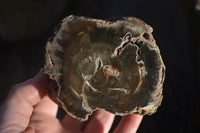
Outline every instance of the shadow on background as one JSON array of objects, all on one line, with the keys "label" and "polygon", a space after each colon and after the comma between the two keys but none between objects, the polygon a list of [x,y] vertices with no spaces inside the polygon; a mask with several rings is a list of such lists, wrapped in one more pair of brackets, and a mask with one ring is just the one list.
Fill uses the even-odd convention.
[{"label": "shadow on background", "polygon": [[[110,17],[133,16],[141,19],[154,28],[153,34],[159,47],[167,70],[166,73],[166,80],[164,84],[164,98],[161,106],[156,113],[151,116],[145,116],[143,121],[138,131],[140,133],[164,133],[173,132],[180,133],[187,132],[194,133],[198,131],[197,129],[200,124],[199,120],[200,118],[200,77],[199,79],[200,71],[200,8],[198,8],[198,0],[144,0],[100,0],[102,1],[87,0],[83,1],[79,0],[42,0],[30,0],[26,1],[22,0],[16,1],[9,0],[5,1],[0,1],[0,55],[1,59],[0,68],[0,84],[1,88],[0,99],[0,104],[5,99],[12,85],[23,81],[34,76],[43,67],[44,61],[44,54],[45,44],[49,37],[53,32],[54,28],[59,22],[64,17],[71,14],[91,17],[105,19]],[[120,118],[116,117],[113,129],[117,124]]]}]

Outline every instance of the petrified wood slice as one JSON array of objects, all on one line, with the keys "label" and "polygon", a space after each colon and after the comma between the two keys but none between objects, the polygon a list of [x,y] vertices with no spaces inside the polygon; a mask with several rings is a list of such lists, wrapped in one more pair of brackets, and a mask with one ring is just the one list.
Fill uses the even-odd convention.
[{"label": "petrified wood slice", "polygon": [[88,114],[97,109],[103,109],[117,115],[121,115],[121,116],[134,113],[138,113],[143,115],[154,113],[162,101],[162,90],[165,71],[165,67],[161,57],[160,52],[152,35],[153,29],[142,21],[136,18],[131,17],[123,18],[114,22],[74,16],[69,16],[63,20],[54,36],[47,42],[46,49],[46,59],[45,72],[50,75],[52,80],[51,85],[50,97],[64,109],[68,113],[74,117],[81,120],[87,120]]}]

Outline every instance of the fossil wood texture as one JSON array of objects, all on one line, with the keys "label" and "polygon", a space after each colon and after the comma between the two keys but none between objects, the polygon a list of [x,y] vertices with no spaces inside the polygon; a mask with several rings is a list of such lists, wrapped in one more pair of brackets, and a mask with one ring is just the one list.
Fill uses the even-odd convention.
[{"label": "fossil wood texture", "polygon": [[51,89],[49,92],[49,96],[69,114],[74,117],[83,121],[88,119],[88,114],[90,114],[97,109],[103,109],[117,115],[121,115],[121,116],[134,113],[142,114],[142,115],[155,113],[162,100],[162,91],[165,74],[165,66],[162,60],[159,49],[152,35],[152,28],[139,19],[132,17],[127,17],[112,21],[107,21],[83,17],[77,16],[69,16],[62,20],[55,33],[48,41],[46,47],[46,64],[43,70],[51,77]]}]

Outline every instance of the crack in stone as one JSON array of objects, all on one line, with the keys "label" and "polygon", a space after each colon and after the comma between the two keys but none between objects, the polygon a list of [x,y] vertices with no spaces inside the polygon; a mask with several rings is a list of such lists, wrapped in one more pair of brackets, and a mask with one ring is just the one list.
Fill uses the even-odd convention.
[{"label": "crack in stone", "polygon": [[134,44],[139,48],[140,48],[140,44],[143,43],[142,39],[139,37],[133,37],[132,33],[129,32],[128,31],[122,39],[122,42],[121,43],[115,50],[111,57],[120,56],[122,52],[127,46],[128,45],[134,45]]}]

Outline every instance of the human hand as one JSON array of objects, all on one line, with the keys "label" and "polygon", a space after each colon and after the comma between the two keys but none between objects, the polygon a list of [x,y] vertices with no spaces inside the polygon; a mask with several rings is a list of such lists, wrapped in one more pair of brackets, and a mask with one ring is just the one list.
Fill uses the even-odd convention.
[{"label": "human hand", "polygon": [[[64,119],[60,121],[56,119],[56,115],[58,107],[46,94],[49,87],[49,80],[47,76],[42,72],[32,79],[22,83],[14,86],[9,94],[7,98],[0,108],[0,132],[3,133],[105,133],[109,131],[114,119],[114,115],[106,111],[100,110],[94,112],[91,118],[88,122],[81,122],[73,118],[69,115],[66,115]],[[118,126],[113,133],[132,133],[136,132],[139,126],[142,119],[142,115],[132,114],[123,117],[120,122]]]}]

